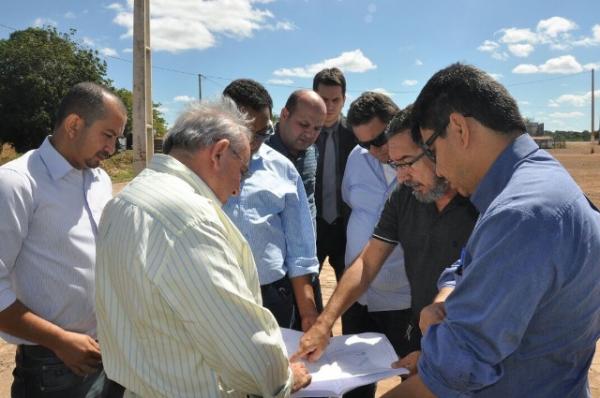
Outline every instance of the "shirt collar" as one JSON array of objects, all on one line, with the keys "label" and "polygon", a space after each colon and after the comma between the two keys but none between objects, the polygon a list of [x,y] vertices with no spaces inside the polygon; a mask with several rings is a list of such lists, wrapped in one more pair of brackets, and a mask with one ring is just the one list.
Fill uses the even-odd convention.
[{"label": "shirt collar", "polygon": [[47,136],[39,148],[39,154],[50,175],[53,180],[58,180],[62,178],[74,169],[74,168],[55,148],[50,141],[50,136]]},{"label": "shirt collar", "polygon": [[172,175],[181,179],[188,183],[197,193],[211,200],[215,203],[221,203],[212,190],[198,175],[178,160],[171,156],[163,154],[155,154],[152,159],[148,168],[155,171]]},{"label": "shirt collar", "polygon": [[522,134],[508,145],[492,165],[475,190],[470,199],[480,213],[484,213],[491,203],[506,186],[518,164],[532,153],[538,150],[539,148],[533,139],[527,134]]}]

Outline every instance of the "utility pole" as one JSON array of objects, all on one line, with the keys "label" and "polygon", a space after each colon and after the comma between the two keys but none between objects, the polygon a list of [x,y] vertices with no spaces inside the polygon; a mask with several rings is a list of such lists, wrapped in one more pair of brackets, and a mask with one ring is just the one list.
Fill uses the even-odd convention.
[{"label": "utility pole", "polygon": [[202,98],[202,74],[198,74],[198,100],[200,101]]},{"label": "utility pole", "polygon": [[594,79],[595,71],[593,68],[591,71],[591,103],[591,138],[590,138],[592,143],[594,142],[595,112],[595,84]]},{"label": "utility pole", "polygon": [[136,175],[148,165],[154,152],[151,83],[151,59],[150,36],[150,9],[149,0],[134,0],[133,63],[133,107],[132,112],[133,148],[134,153],[133,166]]}]

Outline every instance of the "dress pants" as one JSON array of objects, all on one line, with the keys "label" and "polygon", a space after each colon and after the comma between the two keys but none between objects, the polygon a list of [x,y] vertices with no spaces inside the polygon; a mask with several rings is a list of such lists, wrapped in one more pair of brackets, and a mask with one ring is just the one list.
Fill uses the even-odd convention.
[{"label": "dress pants", "polygon": [[323,219],[319,217],[317,219],[317,255],[321,269],[326,257],[329,257],[329,263],[334,269],[337,281],[339,281],[345,269],[345,264],[344,260],[346,241],[346,234],[345,227],[343,220],[339,216],[333,223],[328,223]]}]

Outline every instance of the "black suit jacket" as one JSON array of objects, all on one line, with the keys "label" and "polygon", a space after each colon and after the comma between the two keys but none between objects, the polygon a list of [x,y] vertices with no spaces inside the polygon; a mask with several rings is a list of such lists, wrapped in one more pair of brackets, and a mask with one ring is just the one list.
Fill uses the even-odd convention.
[{"label": "black suit jacket", "polygon": [[[348,157],[350,153],[357,143],[356,139],[351,129],[346,122],[346,118],[342,116],[337,128],[334,140],[337,139],[337,152],[336,183],[336,193],[338,208],[338,212],[342,218],[344,225],[347,223],[351,210],[347,204],[342,200],[341,191],[342,180],[344,173]],[[323,175],[323,159],[324,147],[326,138],[326,134],[321,134],[317,140],[316,144],[319,154],[316,176],[315,198],[317,210],[317,218],[321,217],[322,209]]]}]

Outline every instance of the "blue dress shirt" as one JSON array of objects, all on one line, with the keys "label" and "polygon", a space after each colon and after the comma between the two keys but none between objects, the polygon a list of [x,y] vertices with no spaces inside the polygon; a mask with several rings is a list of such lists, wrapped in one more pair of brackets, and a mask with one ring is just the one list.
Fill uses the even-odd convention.
[{"label": "blue dress shirt", "polygon": [[251,176],[243,181],[239,195],[231,197],[223,208],[247,240],[253,252],[261,286],[272,283],[287,275],[292,278],[304,275],[318,273],[319,264],[316,255],[316,242],[312,220],[302,180],[293,164],[284,156],[267,145],[262,145],[252,157],[249,168]]},{"label": "blue dress shirt", "polygon": [[[347,268],[362,251],[369,240],[378,221],[382,210],[389,195],[397,185],[396,177],[388,182],[382,164],[365,149],[357,145],[349,155],[342,183],[342,199],[352,209],[347,226],[347,238],[345,256],[345,264]],[[410,308],[411,298],[409,285],[404,266],[404,255],[401,245],[397,244],[380,271],[367,290],[358,301],[361,305],[366,305],[369,311],[383,311],[400,310]]]},{"label": "blue dress shirt", "polygon": [[480,213],[480,217],[458,263],[440,278],[440,286],[456,286],[445,305],[447,316],[441,324],[431,326],[422,341],[422,352],[418,367],[423,382],[437,395],[443,397],[589,397],[588,371],[600,333],[600,214],[591,207],[583,193],[564,168],[545,151],[540,150],[529,135],[522,135],[504,150],[484,177],[470,199]]}]

